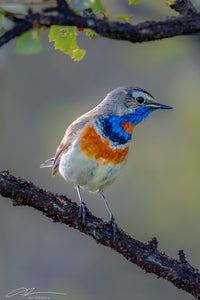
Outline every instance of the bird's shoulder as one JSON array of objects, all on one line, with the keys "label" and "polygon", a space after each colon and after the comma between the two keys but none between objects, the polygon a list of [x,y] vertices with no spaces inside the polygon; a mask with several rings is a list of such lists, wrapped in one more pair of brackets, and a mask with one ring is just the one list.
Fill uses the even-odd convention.
[{"label": "bird's shoulder", "polygon": [[62,148],[67,146],[67,148],[69,144],[71,144],[80,137],[83,130],[88,126],[90,126],[95,123],[97,119],[101,117],[101,115],[92,110],[76,119],[67,129],[59,147],[61,147]]}]

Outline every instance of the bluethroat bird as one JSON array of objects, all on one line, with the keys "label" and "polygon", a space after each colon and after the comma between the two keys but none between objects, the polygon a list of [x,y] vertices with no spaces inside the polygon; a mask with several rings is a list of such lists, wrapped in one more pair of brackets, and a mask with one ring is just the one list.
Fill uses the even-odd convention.
[{"label": "bluethroat bird", "polygon": [[117,226],[106,199],[103,193],[105,188],[113,183],[120,173],[122,168],[125,164],[128,156],[130,142],[132,138],[133,131],[137,124],[143,121],[152,112],[158,109],[171,109],[172,107],[158,103],[150,93],[138,87],[120,87],[110,92],[102,102],[90,111],[80,117],[69,126],[58,148],[54,157],[44,162],[40,167],[52,167],[52,174],[55,175],[59,172],[66,181],[73,183],[77,190],[80,203],[79,217],[80,216],[84,225],[85,221],[85,205],[81,198],[80,188],[93,192],[98,192],[102,196],[110,216],[110,222],[113,226],[114,237],[115,235]]}]

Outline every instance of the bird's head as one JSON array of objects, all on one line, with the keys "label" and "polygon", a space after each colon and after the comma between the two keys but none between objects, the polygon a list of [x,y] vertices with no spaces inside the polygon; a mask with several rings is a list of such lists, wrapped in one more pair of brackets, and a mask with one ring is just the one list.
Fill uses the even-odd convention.
[{"label": "bird's head", "polygon": [[165,105],[161,104],[155,100],[155,99],[150,93],[143,89],[138,87],[123,87],[116,89],[109,93],[107,97],[107,101],[109,100],[110,104],[113,104],[109,107],[112,107],[113,113],[120,116],[124,115],[133,114],[135,115],[137,124],[139,123],[144,119],[152,112],[158,109],[172,109],[172,107],[170,106]]},{"label": "bird's head", "polygon": [[161,104],[155,100],[155,99],[150,93],[143,89],[136,87],[126,87],[128,88],[124,88],[124,93],[125,95],[124,100],[124,104],[128,109],[133,111],[133,112],[139,109],[146,107],[150,110],[161,109],[172,109],[172,107],[165,105]]}]

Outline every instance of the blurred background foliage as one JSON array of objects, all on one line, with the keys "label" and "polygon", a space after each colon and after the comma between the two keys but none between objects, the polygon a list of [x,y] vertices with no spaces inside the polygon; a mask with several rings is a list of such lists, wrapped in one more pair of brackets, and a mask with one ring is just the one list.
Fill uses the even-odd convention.
[{"label": "blurred background foliage", "polygon": [[[92,41],[83,35],[78,38],[79,47],[88,50],[82,62],[75,63],[66,55],[53,49],[53,45],[48,42],[48,30],[41,33],[43,49],[38,55],[21,55],[14,53],[15,40],[0,49],[0,80],[1,108],[0,112],[1,170],[8,169],[14,174],[30,180],[45,189],[65,194],[77,202],[76,191],[59,176],[52,178],[50,169],[39,169],[40,163],[54,154],[67,126],[76,118],[98,104],[108,92],[117,87],[125,85],[135,85],[143,87],[153,94],[160,102],[174,107],[173,111],[157,111],[136,128],[128,161],[120,177],[105,193],[120,227],[136,238],[146,242],[155,235],[159,242],[159,249],[176,258],[178,249],[184,249],[187,257],[192,264],[198,269],[200,244],[199,235],[200,188],[199,184],[200,162],[200,140],[199,136],[200,118],[199,84],[200,80],[200,64],[199,55],[200,41],[199,36],[181,37],[140,44],[134,44],[102,38]],[[33,287],[41,291],[56,291],[68,293],[66,297],[58,296],[54,299],[84,300],[89,299],[147,299],[191,299],[190,295],[178,290],[166,281],[145,273],[111,250],[95,244],[92,239],[83,235],[77,231],[60,224],[55,224],[37,211],[27,207],[13,207],[9,200],[2,198],[0,216],[1,223],[0,230],[1,245],[0,250],[0,293],[2,300],[7,292],[19,287]],[[111,15],[133,14],[133,23],[150,19],[158,20],[167,15],[176,15],[162,0],[142,1],[136,6],[129,6],[127,1],[114,1],[108,0],[102,2]],[[86,203],[94,214],[108,218],[103,202],[96,194],[83,193]]]}]

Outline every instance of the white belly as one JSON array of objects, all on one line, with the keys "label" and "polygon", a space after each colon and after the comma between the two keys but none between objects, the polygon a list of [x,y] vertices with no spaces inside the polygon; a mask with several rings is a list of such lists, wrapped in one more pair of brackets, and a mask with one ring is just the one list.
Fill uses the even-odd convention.
[{"label": "white belly", "polygon": [[65,154],[63,154],[61,158],[59,167],[59,171],[61,175],[66,181],[71,182],[78,185],[83,188],[90,191],[102,191],[107,186],[113,183],[115,179],[119,176],[121,170],[125,163],[125,161],[120,164],[113,164],[111,163],[104,165],[98,161],[92,158],[87,157],[80,149],[78,146],[69,149]]}]

